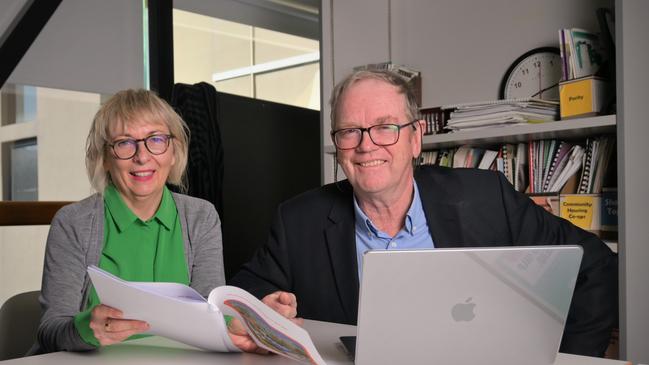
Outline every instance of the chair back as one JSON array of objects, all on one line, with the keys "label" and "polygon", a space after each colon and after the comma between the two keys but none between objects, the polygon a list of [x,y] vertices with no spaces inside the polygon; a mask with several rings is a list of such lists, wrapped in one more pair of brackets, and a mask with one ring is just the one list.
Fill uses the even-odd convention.
[{"label": "chair back", "polygon": [[31,291],[18,294],[10,298],[4,303],[0,309],[0,361],[23,357],[35,342],[36,338],[36,334],[40,320],[41,314],[41,307],[38,298],[41,291]]}]

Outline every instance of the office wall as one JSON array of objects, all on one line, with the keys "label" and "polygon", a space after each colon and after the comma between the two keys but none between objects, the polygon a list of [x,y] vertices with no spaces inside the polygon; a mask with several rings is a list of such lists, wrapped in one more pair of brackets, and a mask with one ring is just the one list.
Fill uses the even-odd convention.
[{"label": "office wall", "polygon": [[2,12],[0,12],[0,44],[4,41],[6,35],[6,31],[13,25],[16,18],[21,12],[28,0],[4,0],[1,6]]},{"label": "office wall", "polygon": [[[594,14],[595,8],[613,5],[611,0],[536,1],[532,0],[500,0],[482,1],[460,0],[406,0],[384,1],[360,0],[352,2],[341,0],[323,0],[323,44],[331,50],[323,53],[323,134],[323,146],[329,146],[329,108],[326,104],[333,84],[359,62],[358,55],[338,51],[352,44],[374,43],[386,30],[390,35],[390,41],[367,53],[361,58],[362,63],[390,61],[414,67],[423,72],[423,106],[435,106],[457,102],[496,99],[501,78],[511,62],[526,51],[535,47],[557,44],[557,28],[578,27],[598,30]],[[635,363],[649,363],[649,349],[646,345],[649,337],[649,287],[646,283],[649,273],[649,242],[646,225],[646,208],[649,204],[646,186],[649,151],[645,146],[649,133],[646,113],[649,53],[646,37],[649,32],[649,2],[645,0],[618,0],[614,3],[616,14],[618,111],[617,115],[620,242],[620,299],[621,343],[620,356]],[[341,22],[356,23],[357,28],[368,28],[375,31],[369,34],[364,31],[339,37],[333,26],[341,26]],[[389,22],[381,15],[368,18],[357,14],[372,7],[389,8]],[[325,182],[333,181],[333,165],[330,155],[322,153]],[[389,59],[376,57],[388,53]],[[368,14],[381,13],[375,9]]]},{"label": "office wall", "polygon": [[[36,137],[38,147],[38,201],[76,201],[82,199],[92,193],[85,170],[85,141],[93,117],[100,105],[100,95],[96,94],[45,88],[36,88],[37,115],[35,120],[24,123],[0,127],[0,142]],[[39,289],[41,282],[43,255],[49,226],[18,226],[16,227],[0,227],[0,304],[13,295],[21,292]]]},{"label": "office wall", "polygon": [[[36,138],[38,145],[38,170],[39,200],[80,200],[92,191],[85,173],[84,156],[85,139],[93,116],[99,106],[102,96],[126,88],[144,87],[144,67],[142,9],[142,1],[126,0],[64,0],[11,75],[7,83],[37,86],[36,119],[0,127],[0,142],[8,142],[26,138]],[[0,227],[0,305],[9,297],[17,293],[40,288],[43,256],[48,226],[27,226],[23,227]],[[0,25],[4,31],[14,19],[24,1],[0,1]]]},{"label": "office wall", "polygon": [[202,0],[174,0],[175,8],[241,23],[281,32],[319,40],[318,15],[311,12],[309,8],[315,8],[317,0],[302,1],[305,5],[304,9],[295,8],[279,1],[237,0],[206,1]]},{"label": "office wall", "polygon": [[[469,101],[496,99],[501,79],[510,64],[519,56],[531,49],[542,46],[558,46],[558,28],[577,27],[599,30],[594,12],[597,7],[612,4],[612,0],[543,0],[496,0],[486,1],[464,0],[378,0],[360,0],[351,2],[343,0],[322,0],[323,50],[326,45],[330,51],[322,53],[323,71],[322,119],[323,129],[323,145],[332,146],[329,136],[330,126],[328,102],[333,85],[350,72],[357,65],[388,61],[409,66],[422,72],[423,106],[432,106]],[[324,182],[333,182],[331,157],[323,153]]]},{"label": "office wall", "polygon": [[[128,0],[64,0],[57,9],[12,74],[7,82],[12,83],[109,94],[122,89],[132,87],[142,87],[144,83],[144,68],[142,8],[142,1]],[[0,6],[0,12],[11,3],[2,2]]]},{"label": "office wall", "polygon": [[617,0],[616,5],[616,31],[618,38],[616,45],[617,60],[618,120],[618,190],[620,233],[620,278],[620,307],[621,357],[635,364],[641,363],[649,364],[649,287],[647,280],[649,276],[649,235],[647,231],[647,208],[649,204],[649,196],[647,192],[649,151],[646,146],[649,135],[649,125],[647,116],[649,73],[646,68],[649,63],[649,44],[646,39],[649,32],[649,2],[644,0]]}]

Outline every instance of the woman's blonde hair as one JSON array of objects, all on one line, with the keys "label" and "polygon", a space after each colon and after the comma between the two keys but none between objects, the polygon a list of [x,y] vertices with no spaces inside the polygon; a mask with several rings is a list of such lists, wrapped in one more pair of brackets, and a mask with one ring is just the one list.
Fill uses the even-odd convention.
[{"label": "woman's blonde hair", "polygon": [[86,168],[91,185],[97,192],[102,193],[111,179],[110,175],[104,166],[110,150],[109,144],[111,140],[110,133],[111,129],[146,123],[157,124],[162,123],[167,126],[172,137],[173,149],[175,160],[166,182],[178,186],[181,191],[185,191],[185,170],[187,163],[189,138],[187,125],[171,106],[151,91],[142,89],[129,89],[118,92],[103,104],[95,116],[86,141]]}]

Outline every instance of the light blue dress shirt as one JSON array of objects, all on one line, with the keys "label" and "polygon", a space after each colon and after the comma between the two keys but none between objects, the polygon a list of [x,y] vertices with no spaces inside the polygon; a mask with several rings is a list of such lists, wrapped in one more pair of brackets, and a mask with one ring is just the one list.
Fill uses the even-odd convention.
[{"label": "light blue dress shirt", "polygon": [[427,223],[416,182],[414,182],[414,196],[410,207],[406,215],[404,227],[393,237],[377,229],[371,221],[361,209],[358,204],[356,197],[354,195],[355,223],[356,249],[357,256],[359,281],[360,280],[362,271],[362,258],[364,253],[369,250],[386,250],[428,248],[434,248],[434,244],[428,228]]}]

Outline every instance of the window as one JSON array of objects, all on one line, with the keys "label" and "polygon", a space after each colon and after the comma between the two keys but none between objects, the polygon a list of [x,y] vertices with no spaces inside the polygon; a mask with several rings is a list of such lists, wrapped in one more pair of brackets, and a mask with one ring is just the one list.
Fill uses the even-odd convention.
[{"label": "window", "polygon": [[6,143],[3,147],[7,155],[5,160],[7,163],[3,164],[8,172],[3,189],[4,193],[4,200],[25,201],[29,201],[38,200],[38,188],[37,143],[35,138]]},{"label": "window", "polygon": [[174,66],[175,82],[194,84],[202,81],[212,83],[218,91],[318,110],[320,106],[319,41],[229,21],[181,10],[174,9]]}]

